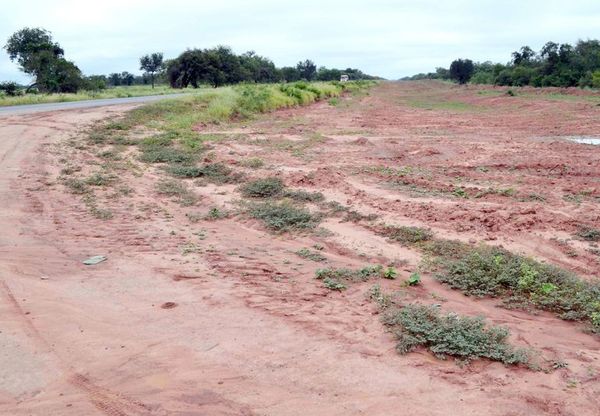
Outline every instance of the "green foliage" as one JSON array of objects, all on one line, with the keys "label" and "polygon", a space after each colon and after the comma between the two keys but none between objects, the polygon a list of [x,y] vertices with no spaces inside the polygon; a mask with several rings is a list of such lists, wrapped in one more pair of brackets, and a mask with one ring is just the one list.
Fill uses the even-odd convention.
[{"label": "green foliage", "polygon": [[466,84],[471,78],[474,72],[474,65],[472,61],[468,59],[457,59],[451,63],[449,70],[449,74],[450,78],[454,80],[460,84]]},{"label": "green foliage", "polygon": [[251,158],[245,159],[240,162],[241,166],[253,169],[258,169],[264,166],[264,162],[261,158],[255,157]]},{"label": "green foliage", "polygon": [[281,195],[285,186],[279,177],[268,177],[251,181],[243,185],[240,189],[243,196],[255,198],[266,198]]},{"label": "green foliage", "polygon": [[302,190],[284,190],[283,195],[284,197],[292,199],[299,202],[312,202],[310,203],[320,202],[325,199],[323,194],[319,192],[310,192]]},{"label": "green foliage", "polygon": [[77,66],[63,57],[64,52],[58,43],[54,43],[50,32],[44,29],[36,28],[25,28],[14,33],[7,41],[5,47],[11,61],[17,61],[22,71],[36,78],[35,84],[40,91],[47,92],[76,92],[82,85],[83,81],[81,73]]},{"label": "green foliage", "polygon": [[323,284],[327,289],[339,291],[345,290],[347,287],[345,284],[336,279],[327,277],[323,279]]},{"label": "green foliage", "polygon": [[178,164],[174,164],[169,167],[168,170],[173,176],[188,178],[204,178],[211,182],[220,184],[225,183],[229,183],[237,181],[238,178],[229,167],[221,163],[210,163],[200,166]]},{"label": "green foliage", "polygon": [[527,351],[513,348],[508,342],[509,331],[505,328],[487,325],[483,317],[476,317],[460,316],[456,314],[442,314],[437,307],[413,304],[399,308],[392,307],[385,310],[382,320],[384,324],[393,330],[398,340],[397,349],[401,354],[408,353],[418,347],[426,347],[438,357],[452,356],[464,361],[468,361],[483,358],[504,363],[509,365],[530,363]]},{"label": "green foliage", "polygon": [[321,262],[327,260],[327,258],[322,254],[318,252],[312,251],[307,248],[303,248],[297,251],[296,250],[296,254],[301,257],[304,258],[317,262]]},{"label": "green foliage", "polygon": [[142,147],[142,153],[140,157],[140,160],[147,163],[178,163],[182,164],[186,163],[188,164],[193,162],[196,157],[189,152],[172,147],[162,146],[151,147]]},{"label": "green foliage", "polygon": [[205,217],[206,220],[212,221],[220,219],[226,218],[229,216],[229,212],[226,211],[218,208],[219,207],[213,207],[211,208],[210,208],[206,216]]},{"label": "green foliage", "polygon": [[382,277],[387,279],[394,280],[396,279],[398,273],[397,272],[394,268],[390,266],[383,271],[382,276]]},{"label": "green foliage", "polygon": [[194,205],[197,201],[197,197],[189,190],[186,184],[179,181],[171,180],[162,180],[157,183],[156,190],[157,188],[157,193],[177,198],[176,199],[181,205],[186,206]]},{"label": "green foliage", "polygon": [[433,232],[429,229],[413,226],[398,226],[386,225],[378,232],[381,234],[404,245],[410,245],[431,240],[433,237]]},{"label": "green foliage", "polygon": [[409,286],[415,286],[420,284],[421,282],[421,277],[419,273],[417,272],[413,272],[409,277],[406,283]]},{"label": "green foliage", "polygon": [[282,232],[294,230],[304,230],[314,228],[320,221],[320,216],[312,213],[305,209],[297,206],[286,201],[280,202],[268,202],[257,204],[251,206],[249,212],[252,217],[262,220],[269,229]]},{"label": "green foliage", "polygon": [[343,280],[351,282],[363,282],[368,280],[373,277],[384,277],[384,272],[381,265],[377,265],[375,266],[367,266],[356,270],[345,268],[332,268],[318,269],[315,273],[316,279],[321,280],[329,278],[329,279],[333,279],[338,281]]},{"label": "green foliage", "polygon": [[[556,313],[562,319],[593,322],[594,313],[600,313],[600,284],[586,281],[564,270],[524,257],[513,254],[501,248],[480,246],[456,258],[442,260],[442,270],[436,274],[436,278],[467,295],[482,297],[486,296],[499,297]],[[593,327],[597,332],[600,327]]]},{"label": "green foliage", "polygon": [[161,70],[163,66],[163,53],[153,53],[151,54],[142,56],[140,59],[140,69],[150,74],[151,78],[151,83],[153,89],[154,87],[154,80],[155,74]]},{"label": "green foliage", "polygon": [[15,82],[12,82],[9,81],[5,82],[0,82],[0,91],[3,91],[6,95],[10,97],[14,97],[19,95],[20,89],[19,85]]},{"label": "green foliage", "polygon": [[576,234],[579,237],[587,241],[600,241],[600,230],[598,229],[592,228],[594,227],[581,226],[579,230]]}]

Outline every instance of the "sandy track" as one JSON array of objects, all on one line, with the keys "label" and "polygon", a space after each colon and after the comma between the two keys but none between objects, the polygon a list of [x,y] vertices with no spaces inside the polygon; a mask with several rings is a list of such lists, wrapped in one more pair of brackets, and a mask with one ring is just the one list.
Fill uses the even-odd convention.
[{"label": "sandy track", "polygon": [[[167,200],[157,200],[152,188],[158,173],[148,168],[141,177],[124,177],[137,191],[131,199],[103,201],[116,213],[108,222],[93,218],[77,197],[67,194],[57,180],[62,158],[90,160],[86,151],[57,155],[55,146],[81,134],[82,127],[95,120],[120,114],[127,107],[112,107],[0,119],[0,200],[2,207],[0,227],[0,414],[23,415],[360,415],[418,414],[423,415],[594,415],[599,405],[598,341],[574,325],[545,314],[537,316],[497,308],[494,301],[472,301],[428,278],[413,296],[426,299],[432,292],[445,299],[444,308],[467,314],[485,314],[492,322],[509,326],[516,344],[540,349],[546,358],[568,361],[569,367],[548,374],[483,362],[462,369],[451,361],[439,361],[426,352],[397,356],[392,337],[384,332],[374,308],[364,297],[369,285],[355,285],[341,295],[321,289],[312,278],[316,264],[298,260],[293,251],[319,242],[333,265],[359,267],[366,259],[406,260],[403,277],[417,266],[419,254],[390,243],[355,224],[330,220],[324,225],[335,233],[330,236],[273,237],[257,223],[239,218],[189,225],[185,209]],[[466,239],[494,239],[591,275],[599,269],[590,257],[569,258],[552,246],[544,231],[571,231],[573,220],[593,222],[584,209],[564,205],[559,194],[548,196],[548,207],[536,207],[540,221],[521,223],[531,206],[517,206],[493,195],[484,201],[459,200],[433,195],[426,202],[385,186],[380,176],[352,174],[359,167],[394,162],[427,167],[432,172],[421,186],[446,186],[447,170],[435,170],[480,141],[479,150],[451,165],[463,175],[478,163],[489,165],[497,153],[510,151],[518,156],[528,149],[532,132],[525,121],[505,125],[493,116],[429,112],[391,104],[408,91],[396,86],[376,89],[371,96],[340,110],[321,103],[310,108],[278,112],[242,130],[258,132],[253,139],[293,140],[305,131],[320,131],[328,138],[299,158],[252,140],[247,143],[225,142],[214,148],[220,158],[231,161],[257,153],[277,168],[288,183],[320,191],[363,212],[375,212],[390,222],[431,225],[441,235]],[[236,197],[234,187],[207,187],[196,190],[202,197],[198,211]],[[578,165],[581,172],[597,157],[567,143],[556,154],[569,150],[587,161]],[[109,261],[87,268],[80,261],[91,254],[108,254]],[[516,136],[509,146],[496,146],[481,133],[493,132],[496,137]],[[566,116],[545,129],[577,133]],[[429,136],[433,125],[448,130],[441,138],[422,146],[423,136]],[[600,129],[591,110],[580,110],[588,130]],[[184,256],[180,248],[192,240],[203,249]],[[534,173],[521,182],[525,188],[541,186]],[[496,183],[511,182],[507,172],[494,172]],[[570,178],[551,178],[564,187]],[[499,213],[492,228],[484,224]],[[518,121],[520,114],[503,109]],[[533,110],[544,112],[545,101]],[[162,308],[169,301],[176,307]]]}]

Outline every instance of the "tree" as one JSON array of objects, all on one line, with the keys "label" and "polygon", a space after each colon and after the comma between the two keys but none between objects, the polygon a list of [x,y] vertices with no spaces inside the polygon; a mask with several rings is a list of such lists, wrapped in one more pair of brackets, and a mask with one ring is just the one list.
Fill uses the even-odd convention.
[{"label": "tree", "polygon": [[[5,81],[7,82],[0,82],[0,91],[4,91],[4,93],[8,96],[17,96],[19,93],[19,86],[20,85],[15,82],[9,81]],[[591,79],[591,74],[590,77]]]},{"label": "tree", "polygon": [[123,85],[129,86],[133,85],[135,79],[134,75],[126,71],[125,71],[120,74],[120,84]]},{"label": "tree", "polygon": [[25,28],[14,33],[7,41],[5,48],[12,62],[16,61],[20,66],[22,71],[34,77],[35,81],[28,89],[34,86],[45,92],[76,92],[82,84],[81,72],[77,66],[64,58],[64,51],[58,43],[53,42],[50,31],[39,28]]},{"label": "tree", "polygon": [[296,67],[283,67],[282,69],[281,67],[281,72],[283,80],[287,82],[293,82],[297,81],[301,79],[301,75]]},{"label": "tree", "polygon": [[457,59],[452,62],[450,66],[449,73],[450,79],[457,81],[460,85],[465,84],[469,81],[473,74],[474,70],[474,65],[472,61],[468,59]]},{"label": "tree", "polygon": [[312,81],[315,77],[317,73],[317,68],[313,61],[307,59],[307,60],[299,62],[296,67],[301,79],[308,81]]},{"label": "tree", "polygon": [[140,59],[140,69],[145,71],[150,74],[152,87],[154,90],[154,75],[162,69],[163,65],[163,53],[151,53],[153,54],[142,56]]}]

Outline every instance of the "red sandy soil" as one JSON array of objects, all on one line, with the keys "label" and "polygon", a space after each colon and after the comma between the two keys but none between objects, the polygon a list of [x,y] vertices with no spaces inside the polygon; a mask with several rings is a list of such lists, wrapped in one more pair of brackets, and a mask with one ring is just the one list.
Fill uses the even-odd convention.
[{"label": "red sandy soil", "polygon": [[[489,322],[509,327],[513,344],[537,350],[545,367],[557,360],[569,366],[544,373],[480,360],[462,368],[452,360],[441,361],[423,349],[403,356],[396,353],[394,339],[380,323],[376,307],[364,295],[373,283],[353,284],[343,293],[327,291],[314,278],[314,270],[325,265],[297,257],[294,251],[320,243],[331,267],[360,267],[366,264],[395,262],[401,265],[399,280],[381,282],[386,290],[397,290],[419,263],[422,255],[379,236],[363,225],[331,217],[321,224],[329,233],[275,235],[240,214],[216,221],[189,221],[190,214],[201,217],[212,205],[232,209],[240,196],[235,185],[190,185],[200,200],[194,207],[184,207],[156,193],[155,184],[164,172],[132,160],[132,169],[119,171],[119,185],[134,189],[130,195],[115,195],[115,185],[97,192],[98,207],[112,210],[113,219],[96,219],[78,196],[68,193],[58,178],[66,165],[80,165],[84,172],[97,169],[99,149],[85,143],[85,127],[97,120],[117,117],[130,107],[99,108],[0,118],[0,260],[0,414],[5,415],[472,415],[597,415],[600,407],[600,338],[584,333],[580,324],[560,320],[547,313],[533,314],[498,307],[498,301],[470,299],[424,275],[421,288],[405,289],[407,298],[426,303],[441,303],[444,311],[486,316]],[[600,228],[600,147],[570,143],[560,135],[600,135],[600,110],[593,96],[562,98],[541,94],[510,97],[497,90],[418,82],[380,84],[363,97],[345,97],[337,107],[324,102],[305,108],[280,111],[250,122],[212,129],[228,137],[213,144],[212,156],[253,177],[279,175],[288,186],[317,191],[364,214],[377,214],[386,223],[429,227],[440,237],[500,244],[510,249],[569,269],[590,280],[600,276],[600,258],[589,244],[572,237],[580,225]],[[252,171],[239,163],[250,157],[262,157],[266,166]],[[81,260],[100,253],[109,259],[95,266],[83,266]],[[474,196],[485,189],[512,191]],[[467,199],[453,195],[459,187],[471,196]],[[384,167],[403,171],[405,175],[393,175]]]}]

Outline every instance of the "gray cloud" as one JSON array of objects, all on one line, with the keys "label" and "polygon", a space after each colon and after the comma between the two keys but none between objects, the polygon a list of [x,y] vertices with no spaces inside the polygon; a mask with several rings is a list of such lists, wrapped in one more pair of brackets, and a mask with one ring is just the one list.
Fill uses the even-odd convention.
[{"label": "gray cloud", "polygon": [[[344,1],[308,0],[292,3],[270,0],[241,1],[155,0],[106,0],[99,3],[69,0],[41,1],[37,0],[15,1],[3,1],[0,19],[0,41],[4,42],[13,32],[25,26],[47,28],[65,49],[67,58],[74,61],[87,74],[103,74],[124,71],[137,72],[139,55],[162,50],[167,57],[174,57],[189,47],[209,47],[221,44],[230,45],[238,54],[250,49],[269,57],[279,66],[293,65],[301,59],[310,58],[318,64],[333,67],[357,67],[367,72],[393,79],[447,65],[456,57],[507,62],[511,52],[526,44],[537,50],[547,41],[567,42],[600,37],[600,1],[487,1],[400,1],[378,0]],[[0,56],[0,80],[28,80],[3,52]]]}]

